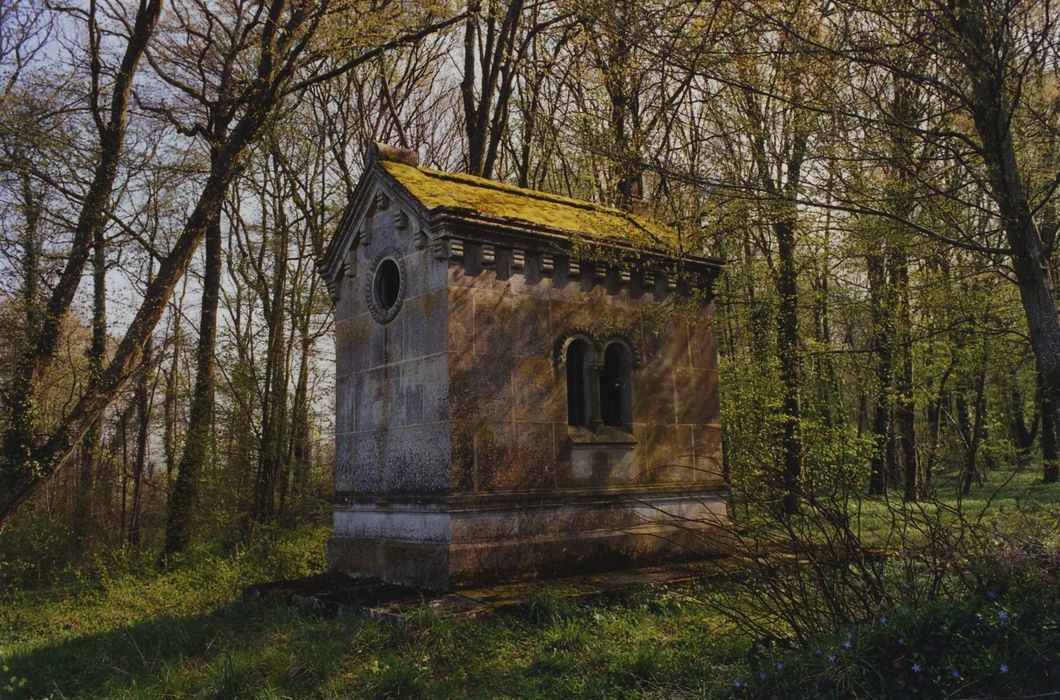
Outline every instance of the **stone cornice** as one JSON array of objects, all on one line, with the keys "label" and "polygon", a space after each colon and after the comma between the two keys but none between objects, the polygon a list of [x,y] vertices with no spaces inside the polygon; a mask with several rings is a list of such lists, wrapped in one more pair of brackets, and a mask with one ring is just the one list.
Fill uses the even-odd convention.
[{"label": "stone cornice", "polygon": [[[439,234],[444,227],[450,230],[452,236],[516,248],[521,247],[543,252],[556,252],[570,255],[572,250],[581,249],[587,252],[582,257],[587,260],[596,257],[617,257],[627,262],[656,267],[678,267],[715,276],[726,265],[724,260],[694,253],[678,253],[665,248],[640,246],[614,239],[574,236],[562,229],[548,228],[511,219],[494,219],[453,208],[438,208],[430,212],[431,227]],[[588,251],[599,251],[599,256],[590,255]]]},{"label": "stone cornice", "polygon": [[482,269],[493,269],[501,279],[520,274],[529,280],[554,279],[580,283],[586,292],[597,286],[604,286],[611,294],[625,288],[635,297],[648,292],[660,297],[672,292],[687,293],[693,290],[705,292],[707,301],[714,297],[713,284],[722,269],[722,263],[713,259],[693,256],[679,257],[665,253],[604,242],[572,240],[567,234],[548,234],[537,229],[527,230],[497,222],[471,221],[447,212],[435,212],[432,218],[432,248],[435,258],[448,260],[450,265],[459,265],[475,273]]},{"label": "stone cornice", "polygon": [[491,493],[479,492],[461,494],[441,492],[435,493],[372,493],[336,492],[332,498],[332,503],[339,505],[363,505],[385,503],[428,506],[433,505],[445,506],[448,512],[459,512],[461,506],[474,511],[518,505],[524,508],[548,509],[560,504],[590,504],[637,503],[649,498],[671,497],[678,498],[718,496],[727,492],[730,485],[719,476],[707,480],[661,485],[642,484],[604,487],[561,488],[557,489]]}]

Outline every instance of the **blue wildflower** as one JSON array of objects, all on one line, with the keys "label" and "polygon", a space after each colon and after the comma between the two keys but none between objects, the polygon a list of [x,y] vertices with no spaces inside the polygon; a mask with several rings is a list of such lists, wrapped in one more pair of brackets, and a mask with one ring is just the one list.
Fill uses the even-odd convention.
[{"label": "blue wildflower", "polygon": [[1001,674],[1007,674],[1009,670],[1009,668],[1007,664],[1002,663],[999,667],[999,670]]},{"label": "blue wildflower", "polygon": [[960,677],[960,673],[958,669],[953,669],[950,674],[952,678],[957,679]]},{"label": "blue wildflower", "polygon": [[887,622],[887,618],[885,616],[881,615],[880,615],[878,620],[880,625],[888,623]]},{"label": "blue wildflower", "polygon": [[834,663],[835,662],[837,657],[834,655],[830,655],[827,657],[829,661],[830,662]]},{"label": "blue wildflower", "polygon": [[820,648],[816,648],[814,652],[815,656],[821,656],[823,652],[822,651]]},{"label": "blue wildflower", "polygon": [[914,663],[912,667],[912,671],[915,673],[920,673],[922,669],[922,666],[918,663]]},{"label": "blue wildflower", "polygon": [[733,685],[738,688],[742,688],[746,686],[746,682],[742,679],[738,679],[734,680]]},{"label": "blue wildflower", "polygon": [[998,619],[1002,622],[1007,621],[1009,617],[1009,613],[1003,609],[998,611]]},{"label": "blue wildflower", "polygon": [[988,599],[992,601],[996,600],[997,596],[997,592],[992,590],[988,591],[987,595]]},{"label": "blue wildflower", "polygon": [[850,649],[852,645],[852,643],[850,639],[849,638],[844,641],[842,645],[844,649]]},{"label": "blue wildflower", "polygon": [[783,669],[784,665],[782,662],[777,662],[775,665],[775,670],[779,672]]},{"label": "blue wildflower", "polygon": [[904,638],[900,638],[897,640],[897,644],[900,646],[905,646],[905,642]]},{"label": "blue wildflower", "polygon": [[764,681],[766,680],[767,676],[767,674],[763,672],[762,671],[759,675],[759,680]]}]

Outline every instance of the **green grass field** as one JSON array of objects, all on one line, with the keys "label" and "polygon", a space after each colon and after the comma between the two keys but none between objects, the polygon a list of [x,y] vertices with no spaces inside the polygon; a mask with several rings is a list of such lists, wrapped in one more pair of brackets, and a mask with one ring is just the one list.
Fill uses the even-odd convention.
[{"label": "green grass field", "polygon": [[709,612],[695,586],[671,590],[643,589],[617,600],[577,603],[547,597],[532,601],[525,609],[474,620],[444,619],[423,611],[401,627],[348,614],[325,619],[274,603],[240,600],[241,587],[263,576],[301,574],[322,566],[327,527],[305,528],[275,544],[282,549],[311,551],[316,555],[287,568],[275,566],[282,556],[265,557],[258,551],[154,576],[130,574],[107,580],[89,590],[56,590],[12,596],[0,608],[0,649],[6,686],[0,693],[16,697],[283,697],[534,696],[538,697],[709,694],[728,684],[745,648],[720,617]]},{"label": "green grass field", "polygon": [[[725,595],[730,604],[742,600],[741,584],[715,581],[683,586],[643,588],[606,600],[568,601],[545,595],[522,608],[472,620],[454,620],[418,610],[404,626],[363,619],[350,613],[326,619],[269,601],[243,600],[240,592],[251,583],[322,571],[327,524],[297,527],[247,550],[221,555],[200,550],[161,574],[147,563],[118,573],[38,591],[8,591],[0,605],[0,697],[216,697],[220,698],[339,697],[633,697],[714,696],[726,693],[747,671],[751,641],[718,613],[711,596]],[[1037,484],[1029,471],[1010,479],[1000,474],[963,505],[983,508],[994,485],[1004,487],[988,507],[987,522],[1058,533],[1060,487]]]}]

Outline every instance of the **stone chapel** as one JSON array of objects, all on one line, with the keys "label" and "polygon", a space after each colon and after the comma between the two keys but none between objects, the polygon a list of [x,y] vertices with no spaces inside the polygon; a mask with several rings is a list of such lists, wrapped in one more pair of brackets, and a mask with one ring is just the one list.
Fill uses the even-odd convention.
[{"label": "stone chapel", "polygon": [[657,222],[616,209],[474,177],[422,168],[412,151],[377,144],[366,157],[365,170],[324,258],[323,271],[336,308],[337,399],[334,528],[329,544],[330,569],[440,592],[488,582],[644,565],[702,556],[721,542],[718,526],[726,523],[713,292],[722,262],[682,248],[675,232]]}]

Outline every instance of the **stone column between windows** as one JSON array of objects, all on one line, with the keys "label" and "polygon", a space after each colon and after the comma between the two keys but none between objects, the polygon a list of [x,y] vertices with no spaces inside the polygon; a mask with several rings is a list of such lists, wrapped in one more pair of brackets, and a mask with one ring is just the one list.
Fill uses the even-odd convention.
[{"label": "stone column between windows", "polygon": [[595,359],[595,352],[594,359],[589,365],[588,382],[587,393],[589,394],[586,408],[587,414],[587,422],[591,425],[594,432],[598,432],[603,427],[602,410],[600,399],[600,379],[604,366],[603,361]]}]

